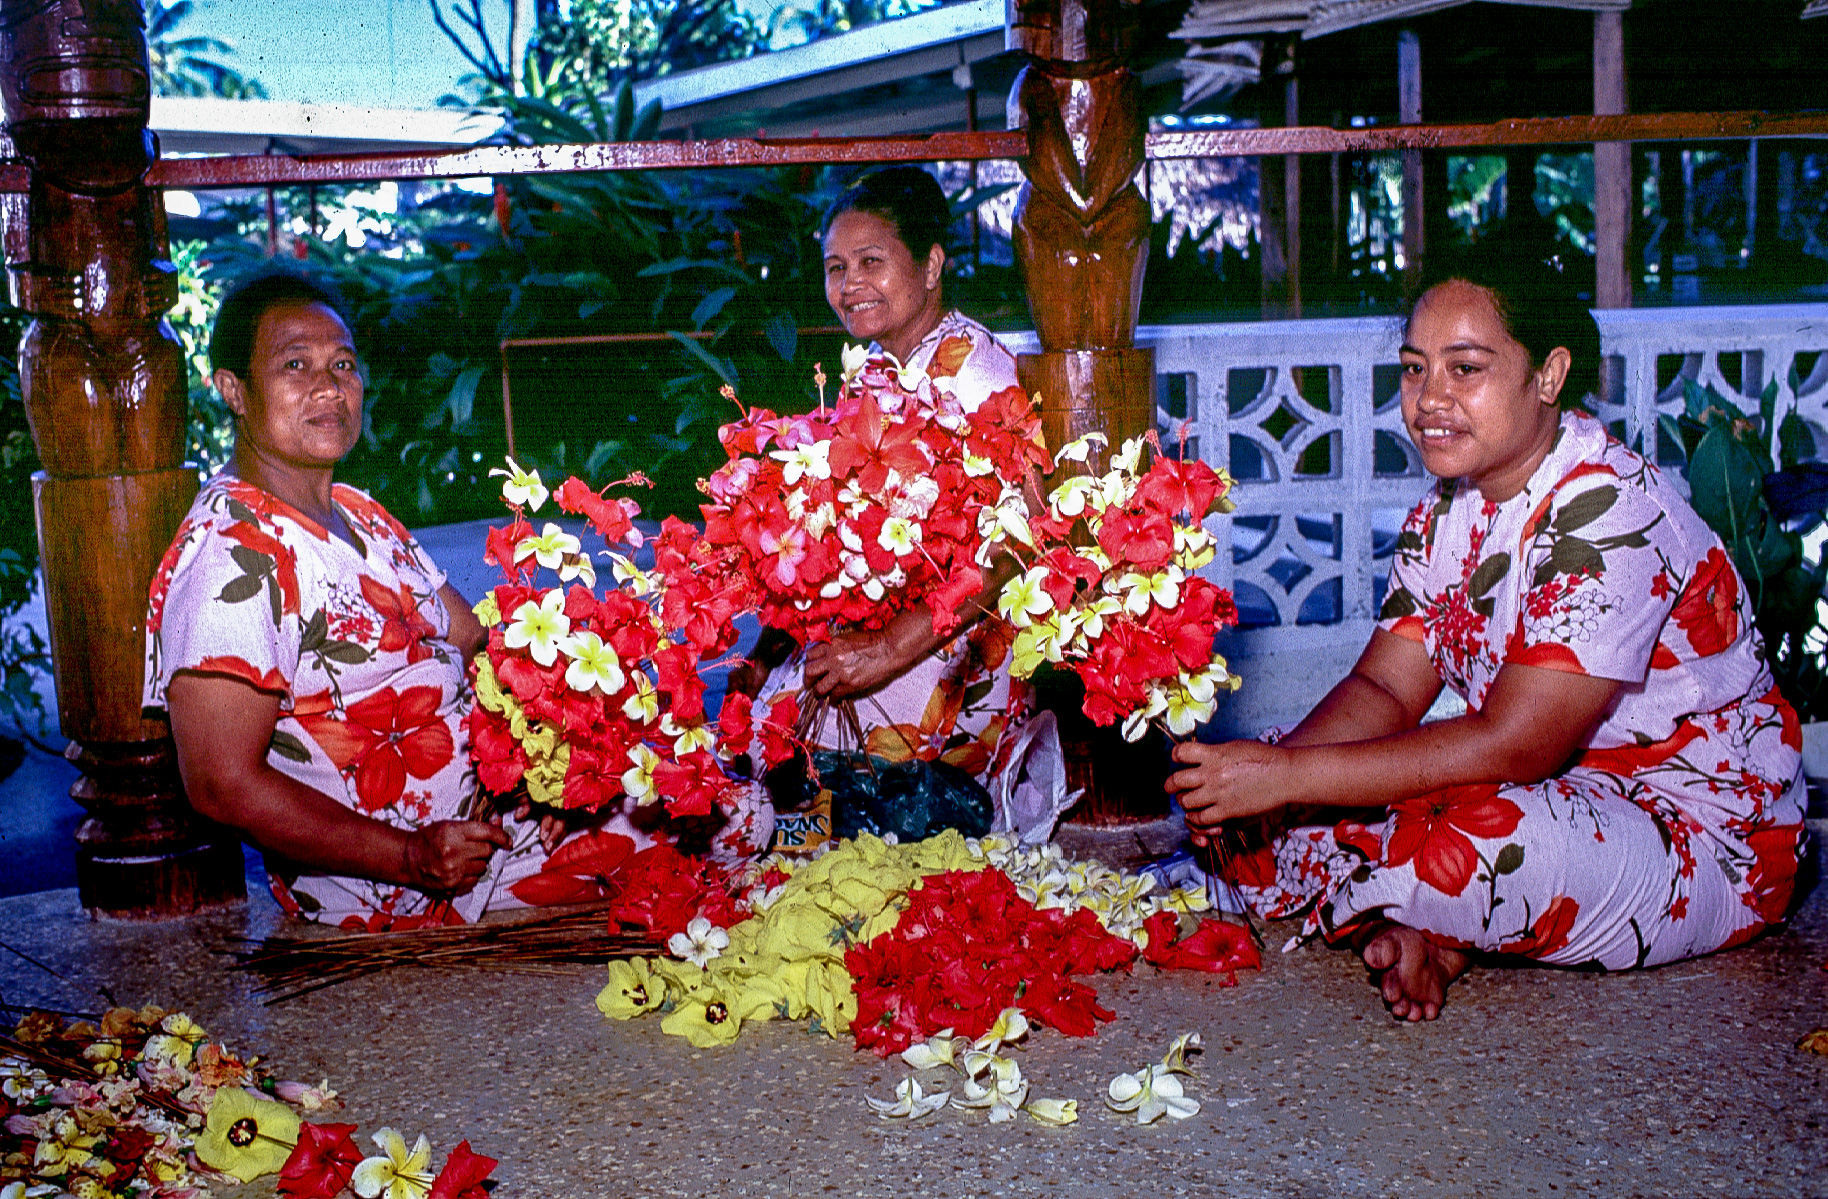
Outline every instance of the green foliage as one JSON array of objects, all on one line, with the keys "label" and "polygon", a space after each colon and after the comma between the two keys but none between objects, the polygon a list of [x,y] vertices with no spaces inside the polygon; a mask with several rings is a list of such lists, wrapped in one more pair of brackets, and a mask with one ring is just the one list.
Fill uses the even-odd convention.
[{"label": "green foliage", "polygon": [[1778,456],[1774,462],[1771,445],[1778,385],[1774,378],[1764,389],[1757,414],[1747,414],[1712,388],[1685,380],[1685,410],[1679,418],[1661,418],[1664,437],[1680,444],[1685,452],[1692,501],[1697,512],[1719,534],[1745,580],[1758,627],[1779,686],[1805,720],[1828,718],[1828,660],[1824,656],[1824,609],[1822,593],[1828,562],[1811,565],[1804,555],[1801,533],[1783,520],[1770,499],[1772,488],[1811,469],[1803,460],[1814,451],[1808,429],[1793,411],[1777,427]]},{"label": "green foliage", "polygon": [[261,84],[220,61],[219,57],[234,54],[233,44],[215,37],[179,34],[178,27],[194,14],[193,0],[150,0],[146,8],[146,36],[153,93],[163,96],[216,97],[244,99],[265,98],[266,93]]}]

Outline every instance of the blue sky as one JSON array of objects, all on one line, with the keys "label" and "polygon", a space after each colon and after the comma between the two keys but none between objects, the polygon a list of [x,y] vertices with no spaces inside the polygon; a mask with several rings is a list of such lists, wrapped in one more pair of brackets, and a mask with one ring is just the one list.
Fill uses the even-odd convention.
[{"label": "blue sky", "polygon": [[[424,108],[434,107],[440,95],[453,90],[469,66],[434,25],[427,0],[200,0],[180,33],[220,37],[234,44],[235,52],[226,62],[261,82],[274,100]],[[505,26],[507,4],[492,0],[484,8]],[[497,32],[496,46],[506,47],[505,28]]]}]

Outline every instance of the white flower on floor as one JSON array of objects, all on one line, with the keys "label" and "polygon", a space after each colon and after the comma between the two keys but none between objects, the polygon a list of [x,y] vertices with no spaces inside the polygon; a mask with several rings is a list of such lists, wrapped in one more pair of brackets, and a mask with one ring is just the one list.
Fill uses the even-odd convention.
[{"label": "white flower on floor", "polygon": [[909,1077],[897,1085],[895,1101],[884,1101],[866,1096],[867,1101],[882,1119],[918,1119],[944,1106],[950,1098],[950,1092],[938,1092],[930,1095],[924,1094],[917,1080]]},{"label": "white flower on floor", "polygon": [[1119,1113],[1135,1113],[1139,1124],[1151,1124],[1165,1115],[1178,1119],[1187,1119],[1200,1110],[1199,1102],[1185,1097],[1179,1078],[1157,1066],[1150,1066],[1135,1074],[1120,1074],[1109,1083],[1106,1105]]},{"label": "white flower on floor", "polygon": [[668,950],[676,957],[702,968],[729,946],[730,940],[728,933],[702,916],[696,916],[689,922],[685,931],[671,936],[667,943]]},{"label": "white flower on floor", "polygon": [[989,1119],[993,1124],[1013,1119],[1027,1100],[1029,1086],[1016,1061],[991,1053],[973,1051],[964,1056],[964,1071],[967,1075],[962,1088],[962,1097],[951,1100],[954,1107],[988,1109]]},{"label": "white flower on floor", "polygon": [[973,1043],[973,1049],[993,1053],[1002,1045],[1022,1040],[1029,1032],[1029,1022],[1020,1009],[1009,1006],[1001,1012],[989,1030]]},{"label": "white flower on floor", "polygon": [[1076,1099],[1043,1099],[1030,1100],[1024,1108],[1031,1116],[1042,1123],[1057,1126],[1062,1126],[1073,1123],[1078,1119]]},{"label": "white flower on floor", "polygon": [[382,1151],[381,1155],[365,1159],[357,1165],[350,1179],[350,1186],[361,1199],[426,1199],[435,1177],[430,1170],[431,1145],[427,1137],[421,1133],[409,1154],[401,1135],[393,1129],[384,1127],[373,1135],[374,1142]]},{"label": "white flower on floor", "polygon": [[964,1037],[954,1037],[952,1028],[947,1028],[925,1041],[911,1045],[901,1053],[902,1060],[915,1069],[929,1069],[956,1064],[958,1051],[967,1043]]}]

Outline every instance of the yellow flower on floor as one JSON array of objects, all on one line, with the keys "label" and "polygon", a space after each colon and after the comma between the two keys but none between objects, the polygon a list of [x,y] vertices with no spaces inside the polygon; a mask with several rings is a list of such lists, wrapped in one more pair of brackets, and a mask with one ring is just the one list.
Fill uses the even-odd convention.
[{"label": "yellow flower on floor", "polygon": [[607,1017],[626,1020],[659,1008],[666,998],[666,983],[652,974],[645,959],[634,958],[608,962],[608,985],[597,995],[596,1006]]},{"label": "yellow flower on floor", "polygon": [[163,1059],[185,1066],[192,1061],[197,1047],[207,1039],[207,1033],[184,1013],[173,1013],[162,1020],[159,1026],[161,1031],[148,1038],[143,1051],[146,1057]]},{"label": "yellow flower on floor", "polygon": [[716,987],[705,985],[687,993],[679,999],[674,1010],[663,1019],[662,1030],[669,1034],[683,1037],[695,1048],[709,1048],[734,1042],[744,1021],[740,1011],[723,992]]},{"label": "yellow flower on floor", "polygon": [[430,1169],[431,1147],[427,1137],[421,1133],[409,1154],[401,1135],[393,1129],[384,1127],[373,1135],[374,1142],[382,1151],[381,1155],[364,1159],[354,1170],[349,1185],[361,1199],[426,1199],[435,1177]]},{"label": "yellow flower on floor", "polygon": [[299,1131],[299,1118],[288,1106],[254,1097],[238,1087],[226,1086],[217,1089],[208,1113],[204,1132],[194,1144],[198,1159],[211,1168],[246,1182],[281,1169],[295,1147]]}]

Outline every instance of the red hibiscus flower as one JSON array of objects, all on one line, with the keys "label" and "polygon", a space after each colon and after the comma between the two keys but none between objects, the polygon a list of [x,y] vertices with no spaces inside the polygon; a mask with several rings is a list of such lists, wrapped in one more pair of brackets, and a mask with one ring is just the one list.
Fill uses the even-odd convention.
[{"label": "red hibiscus flower", "polygon": [[1178,918],[1173,911],[1162,911],[1143,922],[1150,938],[1142,954],[1145,961],[1164,969],[1190,969],[1229,975],[1224,985],[1236,985],[1233,973],[1238,968],[1261,968],[1260,952],[1245,927],[1224,920],[1210,919],[1200,921],[1193,932],[1176,941]]},{"label": "red hibiscus flower", "polygon": [[1206,462],[1196,459],[1176,459],[1159,454],[1138,488],[1137,497],[1158,511],[1170,515],[1185,513],[1196,519],[1203,518],[1214,504],[1229,491],[1229,484]]},{"label": "red hibiscus flower", "polygon": [[[521,540],[534,534],[533,526],[523,519],[517,519],[508,526],[490,528],[486,538],[484,560],[502,570],[507,577],[515,583],[532,578],[538,564],[530,557],[517,565],[514,550]],[[511,607],[502,609],[504,613],[512,611]]]},{"label": "red hibiscus flower", "polygon": [[1579,913],[1579,903],[1570,896],[1557,895],[1533,923],[1528,931],[1502,946],[1502,951],[1538,959],[1544,959],[1566,947],[1571,930]]},{"label": "red hibiscus flower", "polygon": [[633,530],[632,518],[640,510],[631,499],[608,499],[592,489],[579,478],[571,476],[553,494],[553,499],[563,511],[584,515],[600,535],[608,542],[624,542]]},{"label": "red hibiscus flower", "polygon": [[300,1122],[295,1149],[281,1168],[278,1183],[279,1193],[292,1199],[330,1199],[347,1187],[354,1170],[365,1156],[351,1139],[358,1126],[350,1124]]},{"label": "red hibiscus flower", "polygon": [[378,647],[384,652],[406,651],[408,663],[417,663],[432,656],[432,651],[422,643],[425,638],[437,636],[436,628],[419,610],[418,603],[409,585],[403,583],[395,593],[367,575],[361,575],[359,582],[364,599],[384,619]]},{"label": "red hibiscus flower", "polygon": [[498,1163],[496,1159],[474,1153],[466,1139],[453,1149],[442,1171],[434,1182],[427,1199],[487,1199],[488,1192],[481,1185],[490,1175]]},{"label": "red hibiscus flower", "polygon": [[919,417],[892,421],[883,415],[872,394],[865,390],[843,431],[832,438],[828,462],[833,478],[853,477],[865,495],[881,492],[891,468],[906,478],[916,475],[928,469],[930,461],[920,442],[920,436],[927,422]]},{"label": "red hibiscus flower", "polygon": [[424,684],[398,692],[388,686],[348,706],[341,721],[328,713],[320,715],[296,714],[299,721],[345,774],[354,776],[358,807],[365,812],[380,811],[400,801],[407,778],[430,779],[451,762],[455,747],[451,731],[438,710],[442,695],[438,687]]},{"label": "red hibiscus flower", "polygon": [[1697,654],[1704,657],[1724,651],[1736,638],[1739,630],[1737,605],[1739,593],[1739,577],[1722,549],[1716,545],[1699,565],[1670,613]]},{"label": "red hibiscus flower", "polygon": [[1498,784],[1468,784],[1400,801],[1391,807],[1394,824],[1385,847],[1385,864],[1395,867],[1413,862],[1418,880],[1450,896],[1460,896],[1475,873],[1479,858],[1470,837],[1491,838],[1506,836],[1515,830],[1524,813],[1512,802],[1497,795]]}]

